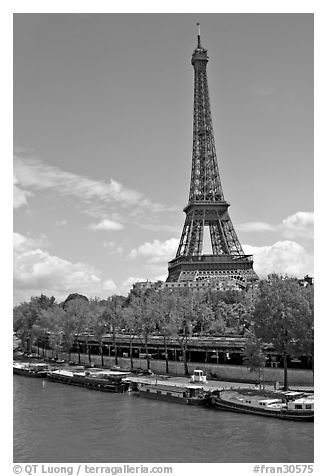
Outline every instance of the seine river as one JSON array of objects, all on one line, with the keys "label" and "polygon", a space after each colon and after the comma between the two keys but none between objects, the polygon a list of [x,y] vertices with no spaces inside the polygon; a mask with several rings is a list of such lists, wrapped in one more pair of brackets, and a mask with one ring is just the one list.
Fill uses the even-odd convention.
[{"label": "seine river", "polygon": [[313,463],[313,423],[290,422],[249,415],[242,415],[193,406],[176,404],[139,398],[132,394],[103,393],[43,380],[14,375],[14,462],[60,463],[120,463],[124,462],[147,463],[161,462],[182,463],[245,463],[265,462]]}]

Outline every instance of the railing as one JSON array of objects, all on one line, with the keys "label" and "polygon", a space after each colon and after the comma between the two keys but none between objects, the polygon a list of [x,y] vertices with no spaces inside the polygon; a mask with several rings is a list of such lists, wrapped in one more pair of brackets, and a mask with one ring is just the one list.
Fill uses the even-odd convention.
[{"label": "railing", "polygon": [[238,261],[246,261],[250,263],[253,261],[253,255],[229,255],[223,254],[225,255],[183,255],[170,261],[169,264],[170,266],[175,265],[184,261],[193,262],[200,263],[198,262],[205,263],[213,263],[211,262],[220,263],[224,263],[228,264],[232,263],[234,264]]}]

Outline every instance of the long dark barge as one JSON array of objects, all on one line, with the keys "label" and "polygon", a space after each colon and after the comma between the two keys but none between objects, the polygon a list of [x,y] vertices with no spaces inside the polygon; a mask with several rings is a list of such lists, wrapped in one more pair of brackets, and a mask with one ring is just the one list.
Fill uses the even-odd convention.
[{"label": "long dark barge", "polygon": [[47,372],[47,378],[51,381],[82,387],[95,390],[110,392],[122,393],[128,391],[130,387],[130,382],[128,378],[129,373],[127,372],[115,371],[96,369],[81,371],[71,371],[63,369],[59,369]]},{"label": "long dark barge", "polygon": [[48,370],[48,366],[47,364],[39,363],[24,363],[14,362],[13,365],[13,373],[18,375],[22,375],[27,377],[40,378],[46,378],[47,376]]},{"label": "long dark barge", "polygon": [[186,386],[170,384],[154,383],[141,383],[137,385],[137,391],[134,395],[150,399],[160,400],[191,405],[204,405],[209,404],[210,400],[211,392],[207,391],[201,386],[196,386],[192,385]]},{"label": "long dark barge", "polygon": [[211,400],[211,406],[218,410],[225,410],[240,413],[251,414],[282,419],[295,421],[310,422],[314,421],[314,396],[303,394],[296,392],[291,392],[279,394],[269,395],[256,390],[244,389],[221,390],[217,390],[212,393]]}]

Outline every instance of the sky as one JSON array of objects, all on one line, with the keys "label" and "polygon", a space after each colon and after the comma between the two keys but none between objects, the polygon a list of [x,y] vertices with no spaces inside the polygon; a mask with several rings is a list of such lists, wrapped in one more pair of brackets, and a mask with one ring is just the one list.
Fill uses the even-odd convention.
[{"label": "sky", "polygon": [[192,149],[193,70],[190,59],[196,45],[197,21],[201,22],[201,42],[209,54],[207,73],[218,163],[225,199],[230,202],[230,215],[244,251],[254,255],[254,269],[261,278],[272,272],[298,276],[313,275],[313,14],[224,14],[220,13],[126,14],[54,14],[15,13],[14,18],[13,57],[14,169],[14,304],[42,293],[55,296],[59,302],[74,292],[105,298],[113,294],[127,294],[134,281],[167,279],[167,262],[175,257],[185,217],[182,209],[187,203],[190,184]]}]

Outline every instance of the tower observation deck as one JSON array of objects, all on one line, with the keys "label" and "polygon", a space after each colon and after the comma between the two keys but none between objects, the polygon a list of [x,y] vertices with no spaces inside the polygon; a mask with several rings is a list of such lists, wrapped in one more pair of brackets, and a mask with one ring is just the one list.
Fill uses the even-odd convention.
[{"label": "tower observation deck", "polygon": [[[200,36],[200,25],[198,24],[197,46],[193,53],[191,60],[194,70],[193,140],[191,181],[188,204],[184,209],[186,216],[184,225],[176,255],[168,264],[168,270],[169,274],[166,282],[205,281],[224,287],[229,284],[238,287],[243,288],[257,280],[257,276],[253,269],[253,257],[244,253],[235,231],[228,212],[230,204],[225,200],[219,174],[212,122],[206,69],[209,58],[206,49],[202,47]],[[202,254],[204,229],[209,229],[212,254]]]}]

